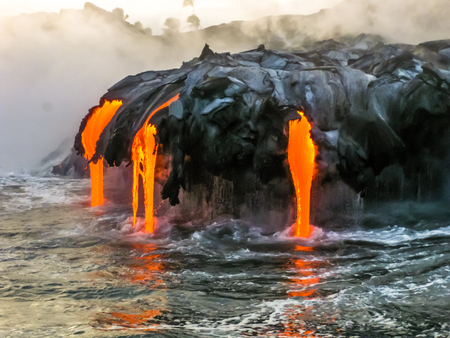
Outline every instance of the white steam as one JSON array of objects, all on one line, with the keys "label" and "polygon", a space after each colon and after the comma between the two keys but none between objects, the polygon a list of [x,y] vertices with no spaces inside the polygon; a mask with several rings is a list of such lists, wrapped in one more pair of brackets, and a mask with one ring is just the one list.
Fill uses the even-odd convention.
[{"label": "white steam", "polygon": [[[390,42],[417,43],[429,40],[450,38],[450,7],[447,0],[345,0],[332,9],[328,9],[312,15],[265,18],[245,23],[240,22],[184,33],[169,29],[161,36],[153,36],[143,20],[133,25],[127,22],[124,12],[120,10],[108,12],[87,4],[84,10],[63,10],[59,13],[41,13],[0,18],[0,171],[30,167],[59,145],[65,138],[75,136],[81,120],[90,107],[94,106],[109,87],[126,76],[153,69],[178,68],[181,63],[199,55],[205,42],[209,43],[214,51],[227,51],[234,52],[254,48],[264,42],[268,48],[302,48],[303,41],[333,38],[364,33],[380,34]],[[248,18],[254,18],[255,13],[266,16],[272,12],[262,12],[263,4],[258,6],[256,0],[241,2],[235,12],[249,11]],[[196,1],[195,12],[204,27],[209,21],[201,6],[201,1]]]},{"label": "white steam", "polygon": [[131,25],[117,15],[91,7],[84,10],[65,10],[58,14],[41,13],[0,19],[0,170],[9,170],[28,167],[36,164],[41,158],[54,149],[68,136],[73,137],[77,131],[81,120],[91,106],[98,104],[100,98],[109,87],[126,76],[147,70],[179,67],[184,57],[189,59],[194,56],[181,53],[175,57],[168,56],[161,58],[161,42],[139,24]]}]

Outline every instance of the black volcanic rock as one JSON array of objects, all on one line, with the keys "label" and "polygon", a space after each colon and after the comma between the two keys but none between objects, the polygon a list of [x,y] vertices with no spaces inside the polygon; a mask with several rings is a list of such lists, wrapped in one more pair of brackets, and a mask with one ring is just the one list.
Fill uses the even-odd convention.
[{"label": "black volcanic rock", "polygon": [[[170,175],[162,191],[163,198],[169,198],[171,205],[178,204],[179,187],[185,187],[187,177],[198,176],[195,180],[201,182],[201,172],[205,172],[233,181],[249,172],[263,185],[278,179],[290,180],[287,164],[288,120],[300,118],[298,111],[303,111],[313,126],[311,135],[318,148],[318,177],[341,179],[357,191],[370,188],[383,169],[391,165],[404,166],[429,161],[442,163],[432,168],[440,175],[445,169],[446,159],[440,158],[450,126],[450,73],[440,53],[448,47],[446,41],[428,42],[418,46],[406,45],[385,45],[376,37],[363,35],[345,42],[324,41],[316,44],[307,50],[289,53],[267,50],[263,47],[238,54],[215,53],[206,45],[200,57],[183,64],[181,68],[168,71],[147,72],[125,78],[110,89],[100,100],[121,99],[124,103],[103,133],[97,145],[97,157],[103,154],[110,167],[131,161],[131,146],[134,136],[153,110],[179,93],[179,100],[156,113],[149,121],[158,128],[158,140],[164,152],[171,155],[172,162]],[[74,147],[83,154],[79,134]],[[186,172],[186,158],[199,170],[190,169]],[[429,62],[440,59],[438,63]]]}]

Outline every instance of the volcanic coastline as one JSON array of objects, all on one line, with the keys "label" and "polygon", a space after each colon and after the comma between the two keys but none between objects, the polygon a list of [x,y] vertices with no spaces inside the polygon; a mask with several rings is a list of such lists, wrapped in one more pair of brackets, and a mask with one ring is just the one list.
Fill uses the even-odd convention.
[{"label": "volcanic coastline", "polygon": [[[80,138],[92,113],[109,101],[120,100],[122,104],[101,133],[93,155],[88,158],[92,163],[102,159],[110,167],[132,162],[132,144],[137,133],[146,123],[156,126],[157,162],[156,175],[162,199],[169,199],[171,206],[180,203],[180,188],[187,191],[183,198],[189,200],[189,209],[208,210],[215,204],[214,215],[230,214],[237,218],[267,210],[270,214],[263,216],[271,222],[277,217],[279,224],[286,224],[292,216],[291,209],[295,195],[288,163],[289,121],[302,119],[302,112],[312,127],[310,135],[317,150],[315,159],[316,171],[311,194],[313,224],[324,225],[343,204],[354,204],[359,195],[368,202],[395,199],[435,199],[443,194],[441,182],[446,180],[447,157],[442,154],[449,147],[450,107],[450,40],[431,41],[416,45],[386,44],[380,36],[363,34],[355,38],[340,41],[328,40],[319,42],[305,50],[290,52],[267,50],[262,44],[256,49],[234,54],[214,52],[206,45],[199,57],[184,63],[178,70],[150,71],[127,77],[109,89],[82,122],[73,147],[79,155],[86,154]],[[67,173],[76,166],[78,175],[85,175],[79,162],[85,159],[73,153],[53,172]],[[343,198],[337,203],[332,201],[337,190]],[[175,100],[161,109],[156,109],[176,96]]]}]

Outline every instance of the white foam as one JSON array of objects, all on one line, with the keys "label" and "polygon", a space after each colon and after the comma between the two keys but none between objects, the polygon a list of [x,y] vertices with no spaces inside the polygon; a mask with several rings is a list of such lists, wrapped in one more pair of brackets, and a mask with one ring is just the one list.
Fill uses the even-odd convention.
[{"label": "white foam", "polygon": [[89,190],[89,180],[79,180],[54,177],[38,177],[27,174],[0,176],[0,193],[10,198],[2,201],[2,207],[7,211],[11,211],[18,212],[32,209],[38,207],[55,204],[69,204],[76,203],[88,200],[89,196],[82,193]]},{"label": "white foam", "polygon": [[444,227],[438,229],[417,231],[407,228],[395,226],[386,230],[382,230],[364,231],[360,230],[356,231],[335,232],[331,231],[325,234],[325,238],[332,241],[353,240],[358,240],[373,243],[379,243],[389,245],[395,245],[400,244],[418,239],[424,239],[436,236],[450,236],[450,226]]}]

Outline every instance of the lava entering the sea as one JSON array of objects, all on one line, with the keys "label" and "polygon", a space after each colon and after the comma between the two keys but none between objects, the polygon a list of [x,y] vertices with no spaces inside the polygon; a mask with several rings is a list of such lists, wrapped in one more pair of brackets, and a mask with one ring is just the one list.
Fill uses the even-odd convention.
[{"label": "lava entering the sea", "polygon": [[[295,236],[308,237],[311,233],[310,221],[321,227],[337,223],[334,213],[353,213],[360,209],[360,196],[368,202],[388,198],[439,198],[447,161],[442,155],[442,149],[448,146],[450,99],[447,88],[450,82],[446,68],[450,63],[447,51],[450,43],[443,41],[428,42],[415,46],[383,44],[377,36],[362,36],[357,39],[319,42],[303,52],[278,52],[261,47],[237,54],[215,53],[206,46],[199,57],[185,63],[178,69],[145,72],[127,77],[109,89],[101,99],[105,106],[91,111],[83,121],[75,140],[75,150],[90,160],[92,183],[92,206],[103,203],[102,180],[103,158],[111,167],[133,162],[133,209],[133,224],[137,215],[139,182],[143,181],[146,231],[152,233],[154,229],[153,206],[155,162],[157,151],[171,162],[161,181],[161,197],[174,206],[181,203],[179,221],[187,224],[199,217],[210,220],[223,216],[250,220],[279,232],[294,221],[292,210],[297,209]],[[77,163],[75,151],[56,171],[66,173]],[[312,179],[317,161],[317,171],[313,207],[310,211]],[[314,129],[299,111],[305,112]],[[338,222],[346,223],[344,215]],[[289,137],[285,132],[289,123]],[[109,132],[101,132],[107,125]],[[187,192],[179,194],[182,187]]]},{"label": "lava entering the sea", "polygon": [[145,217],[145,230],[149,233],[153,233],[154,229],[153,209],[154,197],[154,179],[156,158],[158,145],[155,139],[157,130],[155,126],[149,122],[152,116],[159,111],[167,107],[173,102],[178,100],[179,94],[158,107],[152,112],[145,122],[143,126],[137,133],[134,138],[132,146],[133,176],[133,226],[135,226],[138,207],[139,202],[138,198],[139,182],[140,175],[142,178],[144,193]]},{"label": "lava entering the sea", "polygon": [[98,206],[104,204],[103,189],[103,159],[102,155],[95,163],[92,159],[96,151],[96,146],[101,134],[116,112],[122,104],[122,101],[118,100],[114,100],[110,102],[106,100],[105,101],[102,107],[97,107],[92,113],[88,119],[81,136],[81,140],[84,148],[85,157],[89,161],[91,181],[91,206]]},{"label": "lava entering the sea", "polygon": [[299,112],[301,119],[293,120],[289,122],[289,133],[288,160],[295,188],[297,209],[297,215],[295,233],[295,237],[307,237],[311,234],[310,217],[310,205],[311,187],[315,166],[314,162],[316,150],[310,135],[311,126],[305,117],[303,112]]}]

